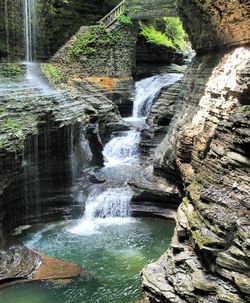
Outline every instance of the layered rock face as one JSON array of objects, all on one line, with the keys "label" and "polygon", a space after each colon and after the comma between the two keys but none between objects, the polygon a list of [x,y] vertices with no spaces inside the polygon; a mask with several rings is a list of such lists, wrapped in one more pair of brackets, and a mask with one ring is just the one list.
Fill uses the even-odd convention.
[{"label": "layered rock face", "polygon": [[249,242],[249,170],[250,166],[249,153],[249,108],[239,102],[247,103],[249,88],[249,76],[250,50],[246,48],[239,48],[225,54],[214,54],[196,58],[192,66],[187,73],[182,87],[183,91],[179,98],[181,108],[172,127],[171,132],[164,140],[158,151],[160,156],[156,165],[169,170],[172,159],[176,159],[176,165],[185,184],[187,194],[178,210],[176,231],[169,251],[157,262],[145,268],[143,274],[143,286],[153,301],[167,302],[247,302],[249,298]]},{"label": "layered rock face", "polygon": [[[4,224],[4,229],[35,220],[40,220],[42,214],[44,219],[54,218],[58,215],[65,216],[72,214],[79,208],[74,202],[72,187],[81,170],[83,163],[87,164],[91,159],[96,157],[95,147],[90,151],[94,141],[98,142],[98,127],[103,130],[106,124],[119,120],[119,115],[116,106],[109,100],[103,96],[98,98],[94,95],[96,91],[90,85],[79,91],[75,88],[72,92],[56,92],[52,90],[48,94],[38,93],[29,86],[25,89],[25,83],[19,88],[18,83],[8,84],[8,95],[4,89],[0,93],[1,117],[0,147],[1,167],[0,200],[1,220]],[[89,137],[89,142],[85,139]]]},{"label": "layered rock face", "polygon": [[188,33],[193,46],[196,51],[206,51],[210,49],[219,48],[223,49],[225,47],[238,45],[247,43],[249,42],[250,14],[250,4],[248,0],[224,1],[217,0],[213,1],[205,0],[206,1],[196,0],[177,0],[178,10],[179,8],[179,14],[183,21],[185,29]]},{"label": "layered rock face", "polygon": [[[250,49],[246,46],[197,56],[187,71],[182,83],[175,114],[168,128],[168,133],[156,151],[155,168],[175,178],[182,177],[186,195],[177,212],[175,233],[169,250],[156,262],[145,267],[142,274],[144,290],[152,302],[248,302],[250,281],[249,250],[250,223],[249,219],[250,159],[249,147],[250,137],[249,129]],[[241,8],[249,2],[230,1],[226,4],[218,1],[219,8],[227,5],[228,10],[222,9],[220,22],[214,33],[212,21],[216,14],[210,11],[212,4],[206,1],[179,1],[180,8],[186,7],[186,17],[190,12],[189,21],[193,10],[193,18],[202,19],[205,15],[194,13],[194,8],[198,9],[203,8],[211,25],[211,31],[206,31],[208,39],[202,41],[197,32],[199,28],[202,32],[203,24],[192,29],[195,22],[188,24],[194,44],[198,50],[207,50],[211,47],[244,43],[250,40],[246,25],[250,21],[245,17],[249,11]],[[233,6],[235,11],[230,13],[234,21],[228,22],[229,13]],[[241,14],[241,18],[236,22],[236,14]],[[225,32],[220,31],[220,23]]]}]

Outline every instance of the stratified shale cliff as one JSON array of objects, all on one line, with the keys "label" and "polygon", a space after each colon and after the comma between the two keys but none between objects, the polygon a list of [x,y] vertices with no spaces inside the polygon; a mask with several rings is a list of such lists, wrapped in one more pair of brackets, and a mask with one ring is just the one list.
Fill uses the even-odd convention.
[{"label": "stratified shale cliff", "polygon": [[[144,290],[152,302],[249,302],[250,269],[249,264],[250,229],[249,210],[250,181],[249,177],[250,167],[250,48],[246,46],[225,49],[229,45],[241,45],[250,41],[249,22],[249,1],[212,1],[178,1],[180,10],[194,46],[199,50],[204,50],[203,55],[199,54],[186,72],[178,99],[178,108],[169,126],[169,131],[156,152],[155,168],[176,177],[182,177],[186,195],[177,212],[175,233],[170,248],[158,261],[145,267],[142,274]],[[198,33],[207,32],[207,39],[202,42]],[[213,53],[209,50],[218,46],[221,50]],[[190,19],[197,20],[196,28],[193,24]],[[206,30],[204,23],[204,15],[207,21]],[[201,8],[204,14],[196,14]]]}]

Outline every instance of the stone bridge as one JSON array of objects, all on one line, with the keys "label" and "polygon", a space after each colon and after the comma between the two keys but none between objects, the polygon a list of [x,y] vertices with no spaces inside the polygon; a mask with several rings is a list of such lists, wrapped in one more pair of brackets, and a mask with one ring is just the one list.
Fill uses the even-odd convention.
[{"label": "stone bridge", "polygon": [[143,20],[152,19],[158,17],[165,17],[163,16],[173,17],[178,16],[176,2],[176,0],[123,0],[112,10],[104,17],[99,21],[104,24],[108,27],[115,23],[117,20],[117,18],[125,12],[134,20]]},{"label": "stone bridge", "polygon": [[177,8],[175,0],[126,0],[126,6],[130,16],[132,17],[132,19],[138,20],[151,19],[156,17],[171,16],[178,16]]}]

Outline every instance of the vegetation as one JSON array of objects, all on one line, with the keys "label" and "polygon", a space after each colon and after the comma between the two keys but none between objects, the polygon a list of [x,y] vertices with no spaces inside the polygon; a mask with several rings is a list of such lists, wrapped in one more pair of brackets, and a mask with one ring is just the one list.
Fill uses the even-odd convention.
[{"label": "vegetation", "polygon": [[243,112],[241,113],[245,112],[250,111],[250,105],[244,105],[239,107],[239,112]]},{"label": "vegetation", "polygon": [[87,29],[80,34],[74,42],[69,52],[70,57],[74,59],[78,58],[82,56],[91,56],[96,54],[98,49],[103,48],[111,48],[124,39],[123,32],[119,30],[115,30],[108,32],[103,24],[101,24]]},{"label": "vegetation", "polygon": [[42,71],[48,79],[50,81],[55,84],[61,81],[61,74],[60,70],[54,65],[52,64],[41,64],[41,69]]},{"label": "vegetation", "polygon": [[161,25],[159,30],[154,24],[147,25],[142,22],[139,23],[141,28],[140,34],[145,37],[148,42],[168,47],[170,48],[183,50],[185,48],[187,36],[182,26],[180,19],[176,17],[165,17],[160,20]]},{"label": "vegetation", "polygon": [[13,63],[6,63],[1,65],[0,74],[1,77],[5,78],[9,78],[17,81],[21,81],[24,80],[25,74],[25,70],[22,65]]},{"label": "vegetation", "polygon": [[179,18],[175,17],[164,17],[163,20],[166,27],[166,29],[165,33],[167,36],[173,43],[177,48],[181,49],[185,48],[186,45],[187,35],[183,28],[182,23]]},{"label": "vegetation", "polygon": [[123,14],[124,15],[122,15],[117,18],[121,24],[128,25],[133,25],[133,23],[131,17]]},{"label": "vegetation", "polygon": [[175,47],[172,42],[165,34],[160,31],[157,31],[153,25],[148,26],[146,25],[142,22],[140,22],[140,26],[141,30],[140,34],[145,37],[148,42],[158,45],[161,45],[172,48],[176,48]]}]

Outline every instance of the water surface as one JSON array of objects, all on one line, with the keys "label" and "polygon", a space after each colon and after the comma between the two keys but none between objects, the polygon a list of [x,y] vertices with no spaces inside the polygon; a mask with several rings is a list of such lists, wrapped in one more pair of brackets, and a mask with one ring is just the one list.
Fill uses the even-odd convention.
[{"label": "water surface", "polygon": [[84,266],[86,270],[90,273],[87,278],[82,278],[68,285],[54,285],[47,283],[37,283],[18,285],[0,290],[1,302],[10,303],[135,303],[142,295],[141,289],[140,272],[144,265],[158,258],[167,248],[173,233],[173,224],[161,219],[154,219],[150,218],[136,219],[132,218],[115,222],[101,218],[96,223],[98,226],[95,233],[91,232],[82,234],[72,232],[77,222],[67,222],[33,227],[32,230],[28,230],[21,236],[23,241],[30,247],[41,252],[60,258],[75,262]]}]

